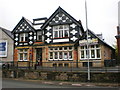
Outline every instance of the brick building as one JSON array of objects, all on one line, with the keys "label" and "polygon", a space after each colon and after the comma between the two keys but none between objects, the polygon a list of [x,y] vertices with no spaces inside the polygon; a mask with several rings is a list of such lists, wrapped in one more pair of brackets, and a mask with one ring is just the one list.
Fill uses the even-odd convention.
[{"label": "brick building", "polygon": [[[78,21],[75,19],[73,17],[60,7],[47,19],[48,18],[41,18],[33,19],[33,22],[32,22],[27,19],[23,17],[20,21],[15,27],[12,32],[14,35],[14,47],[15,45],[14,52],[14,64],[20,67],[29,66],[34,66],[35,64],[40,66],[53,67],[55,66],[60,67],[72,67],[70,66],[75,67],[81,66],[80,67],[84,66],[82,62],[81,61],[81,56],[79,48],[81,48],[79,41],[84,40],[85,32],[80,21]],[[99,63],[103,63],[103,65],[99,65],[98,67],[103,67],[104,65],[104,61],[107,60],[111,60],[113,59],[112,55],[114,51],[114,49],[107,44],[102,40],[98,38],[99,37],[92,33],[93,39],[96,38],[97,38],[99,43],[96,43],[102,45],[98,48],[101,49],[97,52],[99,53],[98,58],[99,56]],[[96,57],[95,57],[90,60],[95,61],[96,61]],[[96,67],[98,65],[93,65],[94,68],[94,66]],[[95,54],[97,51],[95,50],[94,50]],[[98,47],[96,46],[95,46],[96,48]],[[109,55],[109,59],[108,57]]]}]

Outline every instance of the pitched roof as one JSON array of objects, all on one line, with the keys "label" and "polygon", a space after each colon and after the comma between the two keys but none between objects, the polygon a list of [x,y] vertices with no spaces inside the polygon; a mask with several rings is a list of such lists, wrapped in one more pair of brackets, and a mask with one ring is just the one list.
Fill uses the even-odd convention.
[{"label": "pitched roof", "polygon": [[33,26],[32,22],[24,17],[22,17],[22,18],[19,22],[15,27],[12,32],[13,33],[14,33],[16,29],[19,25],[19,23],[20,25],[22,21],[23,21],[27,22],[30,27],[34,30],[35,30],[34,26]]},{"label": "pitched roof", "polygon": [[64,13],[66,15],[79,26],[82,26],[80,21],[78,21],[75,19],[69,14],[59,6],[57,10],[48,18],[41,28],[44,29],[42,28],[46,27],[47,24],[60,12]]},{"label": "pitched roof", "polygon": [[14,38],[13,33],[12,35],[11,31],[5,29],[1,27],[0,28],[4,33],[6,33],[12,40]]},{"label": "pitched roof", "polygon": [[[89,30],[88,29],[88,33],[95,37],[95,38],[99,38],[97,39],[105,45],[111,48],[111,49],[115,49],[103,40],[105,39],[102,39],[96,35],[93,31]],[[80,40],[86,37],[87,35],[86,31],[87,32],[86,30],[83,36],[83,37],[80,38]]]}]

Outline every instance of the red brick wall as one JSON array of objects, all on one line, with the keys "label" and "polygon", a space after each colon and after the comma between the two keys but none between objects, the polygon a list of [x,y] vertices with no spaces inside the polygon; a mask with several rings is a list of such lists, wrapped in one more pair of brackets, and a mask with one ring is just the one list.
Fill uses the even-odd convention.
[{"label": "red brick wall", "polygon": [[76,57],[78,57],[77,50],[74,50],[73,53],[74,57],[73,60],[75,60],[75,63],[78,58]]},{"label": "red brick wall", "polygon": [[14,61],[18,61],[18,50],[16,49],[14,49]]},{"label": "red brick wall", "polygon": [[33,60],[33,48],[30,48],[29,51],[29,60]]}]

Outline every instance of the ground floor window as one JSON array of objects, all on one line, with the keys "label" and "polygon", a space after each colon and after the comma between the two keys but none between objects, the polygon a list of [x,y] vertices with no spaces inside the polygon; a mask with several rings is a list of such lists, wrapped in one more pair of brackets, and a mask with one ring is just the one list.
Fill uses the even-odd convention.
[{"label": "ground floor window", "polygon": [[27,49],[20,49],[19,52],[19,61],[27,61],[28,60],[28,56]]},{"label": "ground floor window", "polygon": [[89,51],[88,53],[89,53],[89,59],[101,59],[101,50],[100,45],[90,45],[89,48],[89,50],[87,48],[87,46],[81,46],[80,49],[80,59],[87,59],[88,55],[87,56],[87,51]]},{"label": "ground floor window", "polygon": [[49,50],[49,60],[72,60],[73,56],[72,52],[73,48],[74,47],[50,47]]},{"label": "ground floor window", "polygon": [[[88,67],[88,62],[83,62],[83,67]],[[89,66],[92,67],[92,62],[89,62]]]}]

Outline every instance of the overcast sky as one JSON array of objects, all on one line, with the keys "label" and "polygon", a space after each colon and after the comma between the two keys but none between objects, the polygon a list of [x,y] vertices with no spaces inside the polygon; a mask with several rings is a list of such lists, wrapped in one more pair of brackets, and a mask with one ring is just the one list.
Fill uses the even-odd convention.
[{"label": "overcast sky", "polygon": [[[28,19],[32,21],[32,19],[37,18],[45,17],[49,18],[58,7],[60,6],[67,12],[77,20],[81,20],[84,28],[86,31],[85,12],[85,0],[0,0],[0,27],[2,27],[12,31],[13,29],[22,17],[23,16]],[[118,24],[118,3],[120,0],[87,0],[88,19],[88,28],[97,34],[102,33],[105,40],[109,45],[115,44],[116,41],[115,36],[117,34],[117,30],[116,28]]]}]

